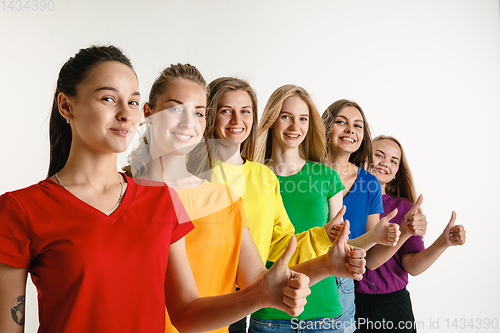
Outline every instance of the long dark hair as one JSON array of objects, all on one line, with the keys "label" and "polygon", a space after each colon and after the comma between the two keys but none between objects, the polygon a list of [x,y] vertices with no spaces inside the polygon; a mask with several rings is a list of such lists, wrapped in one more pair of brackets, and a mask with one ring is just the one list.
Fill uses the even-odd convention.
[{"label": "long dark hair", "polygon": [[59,73],[56,90],[54,96],[49,126],[50,144],[50,161],[48,173],[48,177],[52,176],[63,168],[67,161],[69,155],[72,139],[71,127],[66,122],[59,112],[58,101],[58,97],[59,93],[63,93],[70,97],[76,97],[78,92],[79,85],[86,79],[92,69],[97,65],[103,62],[110,61],[117,61],[126,65],[133,70],[133,68],[129,58],[124,55],[121,50],[116,47],[112,46],[93,46],[80,50],[75,56],[70,58],[62,67]]},{"label": "long dark hair", "polygon": [[355,102],[344,99],[340,99],[330,105],[325,111],[322,116],[323,121],[325,125],[326,143],[328,157],[331,153],[330,142],[330,136],[333,125],[337,116],[341,111],[344,108],[348,106],[354,107],[359,110],[364,123],[363,130],[363,140],[358,150],[350,155],[349,161],[355,165],[363,168],[367,170],[373,165],[373,154],[370,129],[363,111],[361,107]]}]

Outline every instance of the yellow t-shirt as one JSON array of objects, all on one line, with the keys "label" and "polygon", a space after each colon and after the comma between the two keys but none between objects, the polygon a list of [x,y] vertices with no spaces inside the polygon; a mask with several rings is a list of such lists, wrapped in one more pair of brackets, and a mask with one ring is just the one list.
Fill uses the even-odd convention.
[{"label": "yellow t-shirt", "polygon": [[[282,201],[277,177],[269,168],[259,163],[247,160],[243,165],[233,165],[216,161],[212,172],[212,181],[218,183],[227,182],[232,191],[243,198],[243,204],[248,221],[250,232],[260,252],[263,262],[270,261],[275,262],[282,254],[286,248],[295,230],[287,214]],[[316,227],[295,235],[298,241],[297,248],[290,261],[290,265],[300,263],[326,253],[332,245],[323,227]]]},{"label": "yellow t-shirt", "polygon": [[[214,296],[227,294],[235,291],[238,264],[242,233],[242,229],[248,227],[241,200],[224,184],[212,183],[206,181],[197,187],[185,189],[175,189],[195,228],[185,236],[186,248],[187,255],[197,286],[200,297]],[[166,332],[178,332],[171,323],[167,312],[166,321]],[[211,332],[226,332],[229,328],[225,327]]]}]

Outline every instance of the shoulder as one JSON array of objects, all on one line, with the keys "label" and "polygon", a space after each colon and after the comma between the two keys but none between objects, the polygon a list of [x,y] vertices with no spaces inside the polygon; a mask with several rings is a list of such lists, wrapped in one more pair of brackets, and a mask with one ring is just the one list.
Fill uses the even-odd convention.
[{"label": "shoulder", "polygon": [[405,198],[393,196],[389,194],[384,194],[386,195],[383,195],[384,202],[384,206],[389,203],[392,207],[397,208],[399,209],[397,210],[404,211],[406,215],[407,210],[408,211],[412,208],[414,204],[412,202]]},{"label": "shoulder", "polygon": [[251,161],[247,160],[244,165],[245,170],[245,174],[246,173],[253,176],[255,175],[258,176],[260,180],[261,179],[266,178],[267,181],[272,180],[276,182],[277,184],[278,180],[278,179],[274,172],[268,167],[258,162]]},{"label": "shoulder", "polygon": [[21,201],[40,200],[44,198],[53,198],[54,196],[51,192],[59,186],[48,178],[37,183],[24,188],[4,193],[1,197],[5,200],[5,198],[11,198],[19,202]]}]

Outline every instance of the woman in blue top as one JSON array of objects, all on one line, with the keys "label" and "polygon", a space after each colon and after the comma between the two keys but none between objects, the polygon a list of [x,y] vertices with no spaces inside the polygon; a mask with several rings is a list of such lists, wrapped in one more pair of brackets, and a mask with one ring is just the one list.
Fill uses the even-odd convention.
[{"label": "woman in blue top", "polygon": [[[325,126],[328,156],[326,164],[338,173],[345,187],[343,194],[343,202],[347,209],[343,219],[350,220],[351,230],[349,244],[368,250],[377,244],[392,246],[396,245],[400,232],[398,226],[387,222],[397,214],[396,209],[379,222],[379,216],[383,211],[382,197],[380,182],[371,174],[364,169],[373,163],[371,136],[365,116],[361,108],[357,103],[343,99],[335,102],[328,107],[322,116]],[[354,316],[355,312],[354,299],[354,284],[352,279],[337,278],[339,296],[343,311],[344,331],[348,333],[355,330]],[[367,268],[372,269],[376,268],[369,259],[377,260],[378,265],[391,257],[383,258],[371,258],[367,257]],[[384,233],[383,229],[389,231]]]}]

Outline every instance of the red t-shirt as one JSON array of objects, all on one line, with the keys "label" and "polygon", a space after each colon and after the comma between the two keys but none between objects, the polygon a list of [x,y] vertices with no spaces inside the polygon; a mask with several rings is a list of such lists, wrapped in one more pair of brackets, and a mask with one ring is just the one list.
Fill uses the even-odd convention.
[{"label": "red t-shirt", "polygon": [[13,267],[28,268],[38,292],[40,332],[164,332],[165,313],[164,284],[170,244],[177,241],[190,231],[193,227],[176,193],[167,186],[142,186],[127,177],[128,187],[120,206],[109,216],[80,200],[65,189],[48,179],[24,189],[6,193],[0,197],[0,262]]}]

